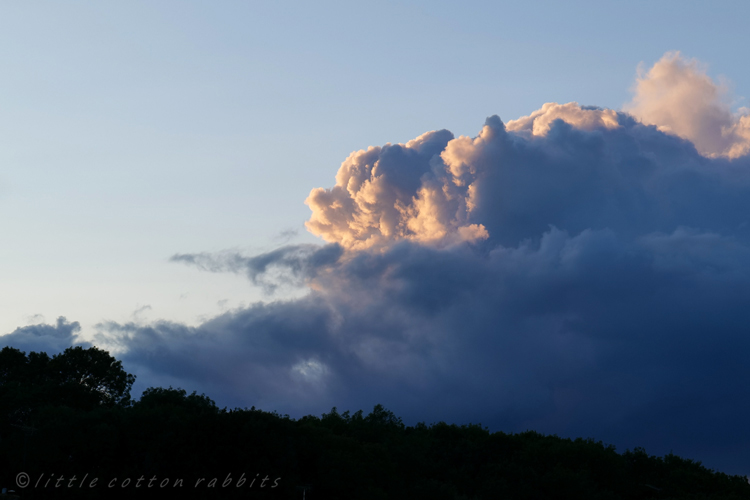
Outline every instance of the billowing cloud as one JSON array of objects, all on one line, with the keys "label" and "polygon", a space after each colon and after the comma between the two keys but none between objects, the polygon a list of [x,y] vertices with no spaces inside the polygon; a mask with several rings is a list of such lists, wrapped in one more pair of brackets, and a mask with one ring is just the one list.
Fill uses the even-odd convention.
[{"label": "billowing cloud", "polygon": [[586,130],[593,130],[601,128],[609,129],[616,128],[620,126],[618,113],[614,110],[591,107],[582,107],[574,102],[565,104],[547,103],[530,115],[508,122],[506,129],[526,137],[535,136],[545,136],[549,131],[551,126],[555,120],[561,120],[579,129]]},{"label": "billowing cloud", "polygon": [[446,144],[456,144],[452,134],[445,130],[426,133],[405,144],[389,144],[383,147],[372,147],[352,153],[341,166],[336,177],[336,185],[330,189],[314,189],[306,201],[314,213],[306,225],[311,232],[330,242],[336,242],[347,248],[360,249],[376,247],[395,239],[406,239],[426,244],[443,246],[461,242],[482,240],[487,237],[486,229],[480,225],[467,222],[473,209],[472,198],[473,186],[461,182],[460,176],[446,170],[437,155],[446,149]]},{"label": "billowing cloud", "polygon": [[635,97],[624,109],[645,123],[658,126],[663,131],[675,134],[692,142],[701,154],[709,156],[723,156],[735,158],[745,155],[750,151],[750,115],[745,107],[738,113],[731,112],[727,86],[717,84],[707,75],[704,67],[697,60],[685,60],[678,51],[667,54],[647,72],[641,71],[635,87]]},{"label": "billowing cloud", "polygon": [[[670,195],[659,190],[675,189],[675,184],[658,182],[665,175],[689,175],[691,165],[704,170],[705,159],[688,154],[681,145],[661,137],[660,146],[674,149],[675,157],[664,158],[660,169],[651,169],[652,159],[641,156],[637,172],[623,171],[634,167],[628,161],[635,159],[629,148],[638,144],[608,144],[607,134],[625,141],[648,141],[654,136],[648,128],[634,127],[634,120],[657,127],[659,131],[690,141],[703,157],[740,159],[750,151],[750,116],[744,108],[733,114],[727,101],[726,88],[713,82],[697,62],[685,60],[677,53],[668,53],[637,80],[633,101],[626,106],[627,113],[570,103],[547,103],[534,113],[503,125],[491,118],[477,137],[455,137],[448,131],[429,132],[405,144],[390,144],[352,153],[338,170],[335,187],[314,189],[306,201],[313,213],[306,225],[313,234],[352,250],[380,247],[393,241],[406,240],[439,247],[466,242],[479,243],[488,239],[508,243],[514,232],[531,238],[550,223],[565,225],[560,219],[574,217],[567,198],[574,195],[581,203],[581,231],[597,210],[601,223],[612,224],[616,212],[627,220],[632,216],[659,222],[676,214],[650,202]],[[574,160],[569,150],[572,141],[589,141],[589,147],[609,147],[623,158],[607,158],[598,166],[586,161],[560,169],[560,165]],[[618,189],[620,182],[632,182],[633,191]],[[709,167],[705,173],[713,178],[722,174]],[[605,193],[617,189],[618,198],[609,198]],[[713,193],[721,206],[723,194]],[[552,147],[558,148],[552,156],[546,150]],[[564,134],[560,138],[547,137],[551,134]],[[622,127],[629,132],[616,134]],[[489,209],[495,212],[490,216],[484,212]]]},{"label": "billowing cloud", "polygon": [[192,329],[164,323],[149,326],[102,324],[123,339],[129,363],[140,364],[162,380],[184,379],[228,398],[296,414],[333,407],[359,408],[382,402],[410,420],[480,421],[496,429],[523,430],[528,428],[574,436],[593,436],[624,446],[644,445],[655,452],[676,451],[728,470],[747,473],[750,463],[726,450],[750,446],[750,432],[744,422],[750,417],[750,366],[742,360],[750,350],[745,299],[750,293],[750,157],[712,157],[699,153],[692,143],[625,113],[572,104],[549,104],[528,117],[505,124],[491,116],[476,137],[454,137],[446,131],[428,133],[411,142],[354,152],[341,166],[333,189],[314,189],[307,201],[314,213],[307,226],[332,244],[323,248],[290,246],[252,258],[233,254],[179,256],[174,259],[212,269],[246,273],[255,282],[298,282],[310,288],[306,297],[234,310]]},{"label": "billowing cloud", "polygon": [[[119,346],[126,365],[140,375],[137,383],[179,386],[208,393],[222,404],[262,407],[296,415],[338,408],[359,409],[382,403],[407,420],[480,422],[496,430],[517,431],[528,429],[570,436],[591,436],[623,447],[644,446],[652,453],[676,452],[735,473],[749,473],[750,419],[749,309],[750,283],[750,156],[736,148],[739,139],[700,145],[660,114],[653,124],[642,115],[554,102],[527,117],[505,123],[491,116],[476,137],[455,137],[448,131],[429,132],[405,144],[389,144],[355,152],[340,166],[333,188],[313,190],[307,200],[313,213],[306,227],[329,245],[291,245],[254,257],[234,253],[177,255],[171,259],[211,271],[242,273],[270,291],[280,284],[307,287],[307,295],[229,311],[195,327],[167,322],[140,324],[101,323],[101,333]],[[640,81],[657,81],[667,65],[673,65],[678,87],[709,82],[698,67],[670,54]],[[693,113],[690,119],[705,120],[717,139],[728,122],[710,119],[712,114]],[[721,95],[707,88],[704,102],[715,104]],[[663,108],[677,109],[678,99]]]}]

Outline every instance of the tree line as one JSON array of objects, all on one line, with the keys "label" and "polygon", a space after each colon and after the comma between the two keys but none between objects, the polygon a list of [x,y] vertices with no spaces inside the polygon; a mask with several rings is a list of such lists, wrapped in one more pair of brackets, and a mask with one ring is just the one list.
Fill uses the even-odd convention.
[{"label": "tree line", "polygon": [[[589,439],[567,439],[530,432],[514,434],[491,432],[480,425],[430,424],[407,426],[393,413],[379,405],[369,413],[332,410],[320,416],[309,415],[298,419],[253,408],[220,409],[209,397],[172,388],[148,388],[137,401],[129,396],[135,378],[109,352],[96,348],[72,347],[55,356],[5,347],[0,352],[0,487],[11,489],[21,498],[163,498],[167,495],[186,498],[374,499],[429,499],[462,500],[485,499],[750,499],[750,486],[744,477],[728,475],[705,468],[698,462],[673,455],[653,456],[638,448],[618,454],[614,447]],[[26,487],[18,486],[27,477]]]}]

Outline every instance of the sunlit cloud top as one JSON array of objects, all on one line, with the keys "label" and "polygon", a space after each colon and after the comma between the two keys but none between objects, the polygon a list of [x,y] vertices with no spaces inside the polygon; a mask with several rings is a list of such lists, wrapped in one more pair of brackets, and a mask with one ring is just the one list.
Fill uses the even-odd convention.
[{"label": "sunlit cloud top", "polygon": [[[645,125],[656,125],[659,131],[691,141],[699,153],[707,157],[739,158],[750,150],[750,116],[744,108],[737,113],[731,113],[726,85],[716,84],[696,61],[683,59],[678,52],[667,54],[647,72],[640,71],[632,102],[625,106],[625,112],[580,105],[574,102],[565,104],[547,103],[531,114],[503,125],[498,119],[490,120],[475,138],[463,136],[455,138],[446,130],[429,132],[405,144],[391,144],[353,152],[339,168],[334,188],[314,188],[306,201],[313,213],[306,226],[314,235],[354,250],[381,246],[390,242],[408,240],[439,247],[485,240],[493,236],[487,223],[477,209],[481,202],[479,188],[497,165],[491,160],[493,148],[503,148],[499,135],[530,141],[528,147],[533,148],[535,138],[545,137],[557,120],[582,131],[613,130],[636,120]],[[499,168],[508,169],[512,158],[507,158]]]},{"label": "sunlit cloud top", "polygon": [[742,107],[737,114],[731,111],[731,98],[728,84],[715,83],[706,73],[706,68],[696,60],[683,58],[679,52],[669,52],[648,71],[639,70],[633,101],[625,106],[625,110],[646,124],[655,125],[661,130],[691,141],[702,155],[714,157],[721,156],[736,158],[747,154],[750,148],[750,110]]}]

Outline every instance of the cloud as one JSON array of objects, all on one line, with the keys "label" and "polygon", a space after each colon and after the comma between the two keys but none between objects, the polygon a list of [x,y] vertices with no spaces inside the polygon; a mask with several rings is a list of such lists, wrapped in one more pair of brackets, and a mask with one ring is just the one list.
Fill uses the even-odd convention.
[{"label": "cloud", "polygon": [[658,126],[663,131],[677,135],[692,142],[701,154],[709,156],[723,156],[735,158],[745,155],[750,151],[750,116],[747,109],[742,109],[737,115],[731,112],[727,85],[716,84],[706,73],[705,67],[695,60],[686,60],[677,52],[669,52],[647,72],[640,72],[632,102],[624,108],[644,123]]},{"label": "cloud", "polygon": [[514,120],[508,121],[507,130],[527,136],[546,136],[553,122],[559,119],[579,129],[586,130],[594,130],[600,128],[610,129],[620,127],[620,118],[617,112],[613,110],[590,107],[582,107],[574,102],[561,105],[557,103],[546,103],[541,108],[530,115]]},{"label": "cloud", "polygon": [[342,247],[336,243],[322,247],[310,244],[301,245],[288,245],[266,253],[249,257],[233,252],[226,252],[219,254],[200,253],[196,254],[176,254],[169,259],[173,262],[180,262],[195,266],[203,270],[214,272],[223,272],[244,273],[253,283],[262,287],[268,293],[272,293],[281,285],[296,286],[304,285],[326,266],[335,263],[343,253]]},{"label": "cloud", "polygon": [[315,289],[303,299],[262,304],[227,313],[194,328],[162,322],[148,326],[107,324],[101,328],[122,338],[125,362],[158,383],[188,386],[227,401],[297,414],[319,413],[333,406],[365,409],[380,401],[412,422],[418,420],[474,421],[511,432],[530,428],[572,436],[592,436],[624,446],[646,445],[652,452],[674,450],[731,470],[748,463],[722,456],[716,449],[750,444],[747,426],[750,369],[743,359],[750,346],[745,327],[750,319],[744,299],[750,292],[748,247],[730,236],[680,227],[669,233],[649,233],[631,240],[606,229],[571,234],[558,228],[547,229],[536,243],[529,241],[514,247],[497,246],[485,254],[469,247],[438,249],[405,241],[379,252],[362,252],[315,279]]},{"label": "cloud", "polygon": [[437,154],[453,141],[453,134],[445,130],[426,133],[405,144],[388,144],[382,147],[372,147],[352,153],[341,166],[336,177],[336,185],[330,189],[319,188],[312,191],[306,201],[313,213],[306,226],[311,232],[330,242],[335,242],[349,249],[362,249],[376,247],[395,239],[407,239],[426,244],[442,246],[461,242],[482,240],[488,236],[482,225],[466,223],[473,208],[471,198],[472,186],[461,184],[435,160]]},{"label": "cloud", "polygon": [[148,326],[108,323],[99,327],[126,346],[126,361],[162,383],[178,381],[230,401],[297,414],[326,411],[330,406],[364,409],[380,401],[408,420],[475,421],[506,431],[535,430],[573,436],[595,436],[623,447],[645,445],[653,452],[676,451],[728,470],[747,472],[750,462],[726,451],[750,445],[750,432],[745,423],[750,415],[750,370],[742,355],[750,350],[746,301],[750,287],[750,158],[701,155],[692,143],[623,112],[569,104],[548,104],[528,117],[505,124],[491,116],[476,137],[455,137],[447,131],[431,132],[405,144],[390,144],[353,153],[340,167],[334,188],[312,190],[307,202],[313,212],[307,227],[330,243],[326,246],[292,245],[250,258],[235,253],[182,255],[172,258],[207,270],[237,272],[270,289],[280,284],[308,287],[307,296],[230,311],[194,328],[163,322]]},{"label": "cloud", "polygon": [[26,352],[33,351],[42,351],[52,354],[58,353],[73,345],[88,345],[84,342],[80,342],[77,335],[80,331],[80,324],[76,322],[69,323],[65,317],[59,317],[55,325],[43,324],[32,325],[18,328],[11,333],[0,336],[0,346],[10,346]]},{"label": "cloud", "polygon": [[[228,311],[195,327],[163,321],[148,324],[104,322],[98,326],[103,339],[118,346],[126,366],[138,374],[138,385],[172,385],[205,392],[223,404],[260,407],[298,415],[338,408],[367,409],[380,402],[408,421],[481,422],[494,430],[519,431],[529,429],[569,436],[590,436],[624,447],[645,446],[652,453],[676,452],[730,472],[748,473],[750,461],[744,452],[750,445],[750,377],[747,297],[750,292],[750,158],[743,150],[740,132],[721,132],[744,122],[719,105],[721,94],[697,65],[670,54],[641,79],[633,113],[551,102],[527,117],[506,123],[490,116],[476,137],[455,137],[448,131],[429,132],[404,144],[389,144],[352,153],[339,167],[334,187],[313,189],[306,201],[313,213],[306,225],[328,245],[290,245],[253,257],[234,252],[173,255],[172,260],[208,271],[241,273],[270,292],[281,286],[304,287],[308,294],[294,299],[270,301]],[[684,90],[666,95],[661,106],[651,89],[663,81]],[[693,111],[676,112],[697,87],[702,92]],[[703,126],[713,130],[704,145],[688,135]],[[674,123],[706,121],[681,130]]]}]

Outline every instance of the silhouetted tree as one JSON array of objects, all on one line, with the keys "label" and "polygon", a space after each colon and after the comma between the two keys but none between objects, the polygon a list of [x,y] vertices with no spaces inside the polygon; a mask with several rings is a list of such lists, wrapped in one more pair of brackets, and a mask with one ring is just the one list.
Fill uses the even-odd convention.
[{"label": "silhouetted tree", "polygon": [[135,380],[135,376],[124,371],[121,361],[117,360],[107,352],[96,347],[84,348],[77,346],[66,349],[63,353],[53,356],[48,365],[52,382],[67,392],[66,396],[71,397],[75,394],[81,401],[94,406],[127,406],[131,404],[130,391]]},{"label": "silhouetted tree", "polygon": [[[120,362],[101,349],[73,347],[51,358],[44,353],[26,353],[7,347],[0,354],[0,487],[12,486],[16,474],[22,470],[34,477],[52,472],[67,478],[85,473],[103,480],[130,478],[134,486],[140,476],[185,480],[181,489],[105,487],[90,489],[29,488],[23,491],[24,498],[163,498],[173,492],[181,498],[301,498],[301,485],[306,485],[306,499],[443,499],[447,500],[569,498],[578,500],[683,499],[750,499],[750,487],[745,478],[710,471],[697,462],[674,456],[654,457],[640,448],[620,454],[611,446],[588,439],[570,440],[529,431],[519,434],[492,433],[481,425],[425,424],[406,426],[394,413],[377,404],[370,413],[332,410],[325,414],[297,419],[255,409],[219,409],[211,398],[177,388],[150,388],[132,405],[129,394],[134,378],[123,370]],[[228,480],[232,487],[219,487]]]}]

